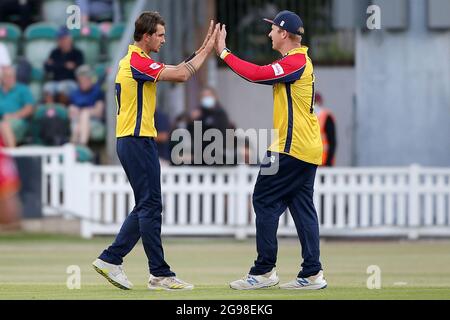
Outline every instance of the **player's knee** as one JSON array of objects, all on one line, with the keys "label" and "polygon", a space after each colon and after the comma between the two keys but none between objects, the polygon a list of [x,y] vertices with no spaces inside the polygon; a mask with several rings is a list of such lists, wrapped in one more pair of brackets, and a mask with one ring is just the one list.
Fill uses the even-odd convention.
[{"label": "player's knee", "polygon": [[145,199],[141,201],[137,204],[137,206],[140,212],[149,212],[154,213],[161,214],[163,208],[160,200],[154,199],[148,198],[150,199]]}]

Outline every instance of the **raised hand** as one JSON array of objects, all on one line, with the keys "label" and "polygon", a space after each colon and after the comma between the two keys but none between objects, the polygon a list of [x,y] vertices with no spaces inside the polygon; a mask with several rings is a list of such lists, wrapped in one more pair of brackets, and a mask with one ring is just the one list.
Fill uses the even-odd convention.
[{"label": "raised hand", "polygon": [[214,47],[217,40],[217,38],[220,28],[220,23],[217,23],[213,33],[209,39],[205,47],[206,52],[209,54],[212,50]]},{"label": "raised hand", "polygon": [[215,47],[217,55],[220,55],[222,52],[225,47],[226,49],[226,38],[227,34],[226,30],[226,26],[227,25],[223,24],[217,36]]},{"label": "raised hand", "polygon": [[206,36],[201,46],[195,53],[196,54],[197,54],[206,47],[206,45],[211,37],[213,33],[214,29],[214,20],[211,20],[210,23],[210,25]]}]

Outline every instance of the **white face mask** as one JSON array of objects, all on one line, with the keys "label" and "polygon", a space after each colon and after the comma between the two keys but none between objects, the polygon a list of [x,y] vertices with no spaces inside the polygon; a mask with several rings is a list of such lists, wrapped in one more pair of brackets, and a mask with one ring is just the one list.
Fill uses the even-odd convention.
[{"label": "white face mask", "polygon": [[216,103],[216,99],[212,96],[206,96],[201,99],[201,106],[206,109],[210,109],[215,107]]}]

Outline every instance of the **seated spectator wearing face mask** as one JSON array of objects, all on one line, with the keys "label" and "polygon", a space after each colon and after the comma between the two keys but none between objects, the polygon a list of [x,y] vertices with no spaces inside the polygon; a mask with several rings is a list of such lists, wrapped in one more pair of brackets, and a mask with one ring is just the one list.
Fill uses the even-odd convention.
[{"label": "seated spectator wearing face mask", "polygon": [[[212,88],[206,86],[201,93],[200,106],[191,113],[191,120],[187,127],[187,128],[191,135],[192,139],[201,139],[206,131],[210,129],[216,129],[221,132],[223,139],[223,165],[226,161],[226,130],[234,128],[230,122],[227,114],[219,102],[216,91]],[[200,121],[202,125],[202,137],[194,136],[194,121]],[[202,155],[204,150],[211,142],[207,141],[202,141]],[[202,161],[202,165],[205,165],[203,157],[201,157]],[[194,145],[192,141],[192,145]]]}]

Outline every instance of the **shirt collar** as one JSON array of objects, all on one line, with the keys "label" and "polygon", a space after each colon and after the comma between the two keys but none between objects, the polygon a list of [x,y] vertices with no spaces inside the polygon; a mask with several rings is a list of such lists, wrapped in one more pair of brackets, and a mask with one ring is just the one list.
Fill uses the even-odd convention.
[{"label": "shirt collar", "polygon": [[292,49],[291,50],[287,52],[285,56],[296,54],[300,53],[307,54],[307,53],[309,49],[307,46],[303,46],[299,47]]},{"label": "shirt collar", "polygon": [[136,52],[140,54],[146,56],[144,57],[150,58],[149,55],[146,54],[142,49],[135,45],[129,45],[129,49],[128,51],[129,53],[134,52]]}]

